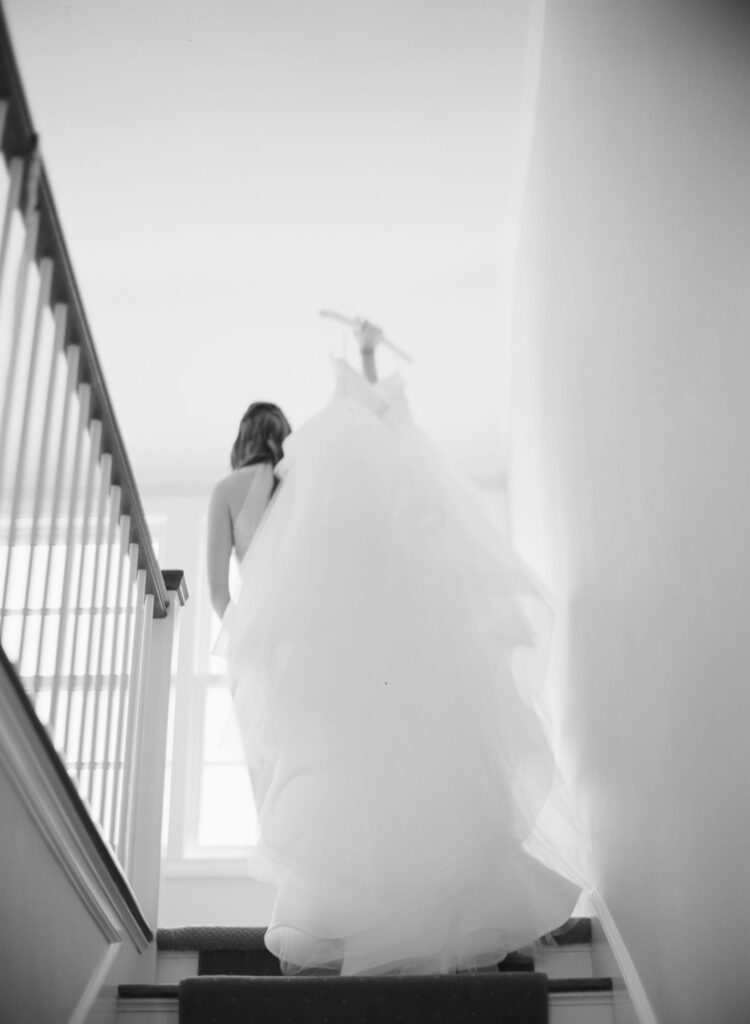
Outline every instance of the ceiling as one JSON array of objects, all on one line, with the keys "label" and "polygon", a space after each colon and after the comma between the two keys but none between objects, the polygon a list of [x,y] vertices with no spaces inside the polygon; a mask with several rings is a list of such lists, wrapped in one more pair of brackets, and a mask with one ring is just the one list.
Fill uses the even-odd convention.
[{"label": "ceiling", "polygon": [[[201,488],[228,470],[228,453],[240,415],[250,401],[260,398],[280,402],[296,425],[327,400],[331,385],[329,356],[346,350],[346,331],[317,315],[325,307],[368,316],[414,357],[412,365],[401,364],[419,423],[474,477],[495,478],[503,473],[508,377],[506,313],[515,219],[530,0],[3,0],[27,93],[101,360],[137,477],[146,488]],[[398,368],[391,355],[382,355],[383,373]]]}]

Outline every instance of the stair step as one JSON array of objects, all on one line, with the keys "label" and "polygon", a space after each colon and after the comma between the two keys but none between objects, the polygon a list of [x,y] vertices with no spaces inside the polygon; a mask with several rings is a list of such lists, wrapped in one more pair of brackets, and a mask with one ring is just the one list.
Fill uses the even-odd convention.
[{"label": "stair step", "polygon": [[[189,977],[215,975],[279,976],[280,972],[278,961],[264,946],[266,927],[237,927],[198,926],[158,930],[157,935],[158,956],[156,982],[162,984],[176,984]],[[568,977],[591,977],[593,972],[590,947],[591,923],[590,918],[573,918],[554,932],[546,941],[509,955],[497,966],[501,972],[537,970],[552,979]]]},{"label": "stair step", "polygon": [[250,1016],[255,1024],[276,1024],[278,1020],[327,1021],[331,1024],[350,1024],[355,1021],[366,1021],[370,1024],[408,1024],[416,1019],[432,1021],[436,1024],[516,1024],[520,1019],[526,1024],[547,1024],[547,980],[543,975],[527,972],[498,974],[415,976],[257,978],[237,977],[229,979],[217,977],[188,979],[179,986],[180,1024],[200,1024],[219,1020],[224,1024],[245,1024]]},{"label": "stair step", "polygon": [[[176,984],[189,977],[218,975],[227,976],[281,976],[281,971],[278,959],[265,948],[261,950],[201,950],[197,952],[189,950],[160,951],[157,963],[157,984]],[[500,972],[533,972],[535,968],[535,957],[514,952],[497,965]],[[550,973],[543,968],[541,973]]]},{"label": "stair step", "polygon": [[[202,926],[159,930],[157,934],[158,961],[156,979],[158,983],[176,983],[188,977],[218,975],[280,976],[278,959],[266,949],[264,942],[266,929],[262,927],[253,928]],[[497,967],[502,972],[539,971],[553,978],[572,976],[589,977],[592,973],[590,946],[591,923],[589,918],[576,918],[556,930],[545,942],[508,955]]]},{"label": "stair step", "polygon": [[234,950],[265,950],[264,940],[267,928],[261,927],[194,926],[177,928],[159,928],[157,932],[157,949],[167,951]]},{"label": "stair step", "polygon": [[535,968],[534,957],[518,953],[510,953],[497,966],[498,972],[534,972]]},{"label": "stair step", "polygon": [[561,947],[553,946],[539,945],[530,950],[532,956],[535,969],[546,974],[551,979],[572,977],[576,978],[593,977],[592,951],[590,946],[565,946]]},{"label": "stair step", "polygon": [[[263,950],[266,931],[266,927],[197,926],[174,928],[160,928],[157,932],[157,947],[160,951],[241,950]],[[551,936],[556,946],[563,947],[574,945],[585,945],[591,942],[592,927],[590,918],[571,918],[568,922],[552,932]]]},{"label": "stair step", "polygon": [[592,923],[590,917],[576,917],[570,919],[563,925],[553,931],[551,935],[556,945],[562,946],[591,944],[592,935]]},{"label": "stair step", "polygon": [[[612,982],[610,978],[585,978],[549,979],[547,987],[549,1014],[549,1024],[613,1024],[612,993]],[[137,1024],[153,1024],[177,1024],[179,1017],[179,984],[166,985],[121,985],[119,989],[118,1012],[118,1024]],[[251,984],[250,979],[244,979]],[[341,979],[327,979],[337,981]]]},{"label": "stair step", "polygon": [[186,951],[159,951],[157,956],[156,971],[156,983],[161,985],[168,984],[176,984],[188,977],[198,976],[199,972],[199,952],[191,950]]},{"label": "stair step", "polygon": [[[613,985],[611,978],[583,978],[548,979],[548,987],[549,994],[580,992],[612,993]],[[177,998],[179,993],[179,984],[121,984],[118,988],[119,998],[127,1000],[135,1000],[149,998],[156,998],[168,1000]],[[343,979],[325,976],[326,983],[337,983]],[[427,976],[433,978],[456,976],[438,975]],[[312,979],[284,979],[288,981],[310,980]],[[494,975],[483,975],[481,977],[494,977]],[[245,979],[249,982],[255,979]]]}]

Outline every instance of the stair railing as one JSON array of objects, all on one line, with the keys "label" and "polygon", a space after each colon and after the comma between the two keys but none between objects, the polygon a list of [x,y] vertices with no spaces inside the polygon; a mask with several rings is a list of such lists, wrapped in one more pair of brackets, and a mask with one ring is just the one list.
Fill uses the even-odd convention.
[{"label": "stair railing", "polygon": [[157,780],[163,780],[169,684],[175,610],[187,597],[181,573],[163,574],[159,568],[133,474],[93,342],[32,123],[3,14],[0,9],[0,357],[0,641],[90,813],[130,882],[151,891],[145,902],[153,905],[154,873],[158,876],[161,795]]}]

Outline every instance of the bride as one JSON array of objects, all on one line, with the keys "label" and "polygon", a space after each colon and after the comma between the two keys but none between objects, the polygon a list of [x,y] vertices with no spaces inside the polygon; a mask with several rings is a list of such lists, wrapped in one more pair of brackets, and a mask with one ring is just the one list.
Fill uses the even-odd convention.
[{"label": "bride", "polygon": [[[335,391],[329,403],[293,434],[279,407],[260,402],[247,410],[232,452],[233,473],[216,485],[210,501],[208,570],[213,605],[223,618],[219,649],[226,656],[258,814],[259,840],[249,859],[251,874],[278,887],[266,943],[288,973],[314,969],[344,974],[449,972],[485,968],[568,920],[580,892],[579,885],[530,852],[558,788],[555,761],[533,699],[534,679],[520,672],[518,655],[533,651],[537,638],[524,608],[538,597],[527,573],[469,489],[413,423],[400,377],[376,380],[375,347],[387,340],[374,324],[356,321],[364,377],[337,359]],[[232,602],[227,581],[232,548],[240,561],[240,592]]]}]

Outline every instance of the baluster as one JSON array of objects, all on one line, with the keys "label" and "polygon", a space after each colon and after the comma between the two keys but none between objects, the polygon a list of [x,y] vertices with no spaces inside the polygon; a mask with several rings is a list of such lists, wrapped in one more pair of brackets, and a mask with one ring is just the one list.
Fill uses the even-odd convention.
[{"label": "baluster", "polygon": [[[31,343],[31,347],[16,465],[15,481],[12,492],[9,530],[7,542],[7,552],[6,569],[0,605],[0,630],[2,626],[2,619],[7,607],[8,590],[11,582],[12,566],[17,533],[17,524],[20,508],[33,401],[34,388],[44,313],[49,303],[53,267],[50,259],[44,259],[42,264]],[[27,607],[24,603],[22,613],[25,620]],[[21,654],[19,649],[18,664],[21,665]]]},{"label": "baluster", "polygon": [[130,532],[130,517],[124,514],[120,520],[120,531],[117,574],[114,596],[114,612],[108,681],[107,688],[106,724],[104,732],[104,750],[102,776],[102,784],[99,803],[98,819],[106,834],[111,824],[111,803],[107,804],[107,797],[110,787],[110,766],[114,758],[114,739],[112,735],[116,697],[116,687],[119,676],[117,669],[118,657],[120,650],[123,619],[122,600],[125,563],[127,559],[128,543]]},{"label": "baluster", "polygon": [[0,299],[2,295],[2,289],[4,284],[6,261],[13,217],[19,205],[23,180],[24,166],[24,159],[17,157],[11,160],[9,168],[9,187],[6,196],[6,201],[0,238]]},{"label": "baluster", "polygon": [[[67,325],[67,307],[59,303],[55,308],[54,317],[54,333],[51,359],[49,367],[44,416],[40,442],[39,459],[34,492],[32,519],[30,539],[29,564],[25,590],[23,607],[27,614],[23,615],[19,649],[19,665],[23,659],[31,596],[31,587],[39,537],[40,523],[45,486],[53,408],[58,369],[63,359],[63,349]],[[43,602],[39,613],[43,620],[45,613]],[[40,629],[39,639],[40,647],[42,638]]]},{"label": "baluster", "polygon": [[114,758],[115,769],[111,807],[112,811],[109,835],[111,845],[116,849],[119,843],[120,812],[123,783],[123,777],[125,773],[125,755],[126,719],[132,700],[132,683],[130,667],[132,663],[132,654],[134,643],[134,631],[135,609],[143,600],[143,595],[139,596],[137,588],[138,572],[138,544],[130,544],[128,555],[128,577],[126,585],[125,612],[125,631],[121,662],[117,719],[117,734]]},{"label": "baluster", "polygon": [[69,604],[75,554],[74,536],[75,518],[79,496],[79,481],[83,447],[88,426],[91,396],[91,385],[83,383],[79,388],[79,413],[68,504],[63,576],[60,606],[60,616],[49,719],[49,729],[55,741],[59,744],[57,717],[64,673],[63,667],[65,658],[68,628],[71,612]]},{"label": "baluster", "polygon": [[[88,734],[91,689],[93,684],[96,659],[95,636],[97,630],[101,631],[101,618],[103,614],[104,594],[102,585],[102,598],[99,597],[100,583],[103,568],[101,555],[104,544],[107,500],[109,494],[112,469],[112,455],[106,452],[102,457],[100,465],[99,490],[96,517],[96,527],[94,549],[94,562],[91,587],[91,614],[84,665],[84,672],[81,701],[81,707],[77,757],[75,762],[79,786],[83,787],[84,755],[84,748]],[[93,733],[94,727],[92,719],[91,729]]]},{"label": "baluster", "polygon": [[16,378],[22,343],[24,317],[30,269],[35,256],[39,229],[39,219],[36,207],[40,165],[36,150],[29,163],[27,191],[28,195],[25,239],[16,277],[16,286],[14,299],[10,354],[6,374],[6,385],[5,396],[0,419],[0,489],[4,478],[6,449],[10,428],[12,407],[17,393]]},{"label": "baluster", "polygon": [[120,510],[121,490],[120,486],[112,486],[110,494],[110,507],[107,531],[107,543],[102,596],[102,610],[98,640],[96,667],[94,675],[94,700],[89,761],[89,773],[86,789],[86,796],[92,807],[94,802],[94,789],[97,758],[102,732],[100,728],[100,716],[103,681],[103,668],[106,648],[109,640],[108,631],[110,604],[112,556]]},{"label": "baluster", "polygon": [[145,595],[146,575],[144,570],[138,570],[138,592],[136,610],[135,639],[131,661],[130,678],[130,696],[125,745],[125,758],[118,847],[118,858],[129,878],[133,857],[132,839],[133,835],[133,800],[134,786],[140,751],[138,740],[142,705],[142,688],[148,665],[153,611],[153,595]]},{"label": "baluster", "polygon": [[[58,523],[68,444],[68,433],[71,416],[71,403],[77,386],[80,352],[78,346],[70,346],[67,351],[67,377],[62,412],[62,417],[51,509],[50,526],[42,600],[42,616],[37,657],[36,671],[33,682],[33,693],[36,698],[40,689],[42,659],[45,651],[46,631],[50,611],[48,605],[52,571],[54,546],[57,538]],[[60,627],[58,623],[58,635]]]},{"label": "baluster", "polygon": [[86,478],[81,537],[81,553],[73,614],[70,662],[68,677],[68,695],[64,716],[62,749],[67,757],[69,748],[71,713],[71,708],[77,675],[77,663],[79,630],[82,613],[85,607],[89,614],[89,629],[91,622],[90,608],[93,603],[93,594],[84,598],[84,590],[86,583],[86,571],[88,560],[88,546],[94,497],[94,484],[100,456],[102,433],[102,422],[94,419],[90,425],[90,442],[89,457]]},{"label": "baluster", "polygon": [[26,234],[20,262],[17,271],[9,356],[6,370],[5,391],[0,419],[0,481],[4,478],[7,442],[10,433],[11,415],[18,390],[16,379],[21,350],[25,306],[31,257],[29,250],[31,245],[35,245],[39,224],[35,222],[31,232]]}]

